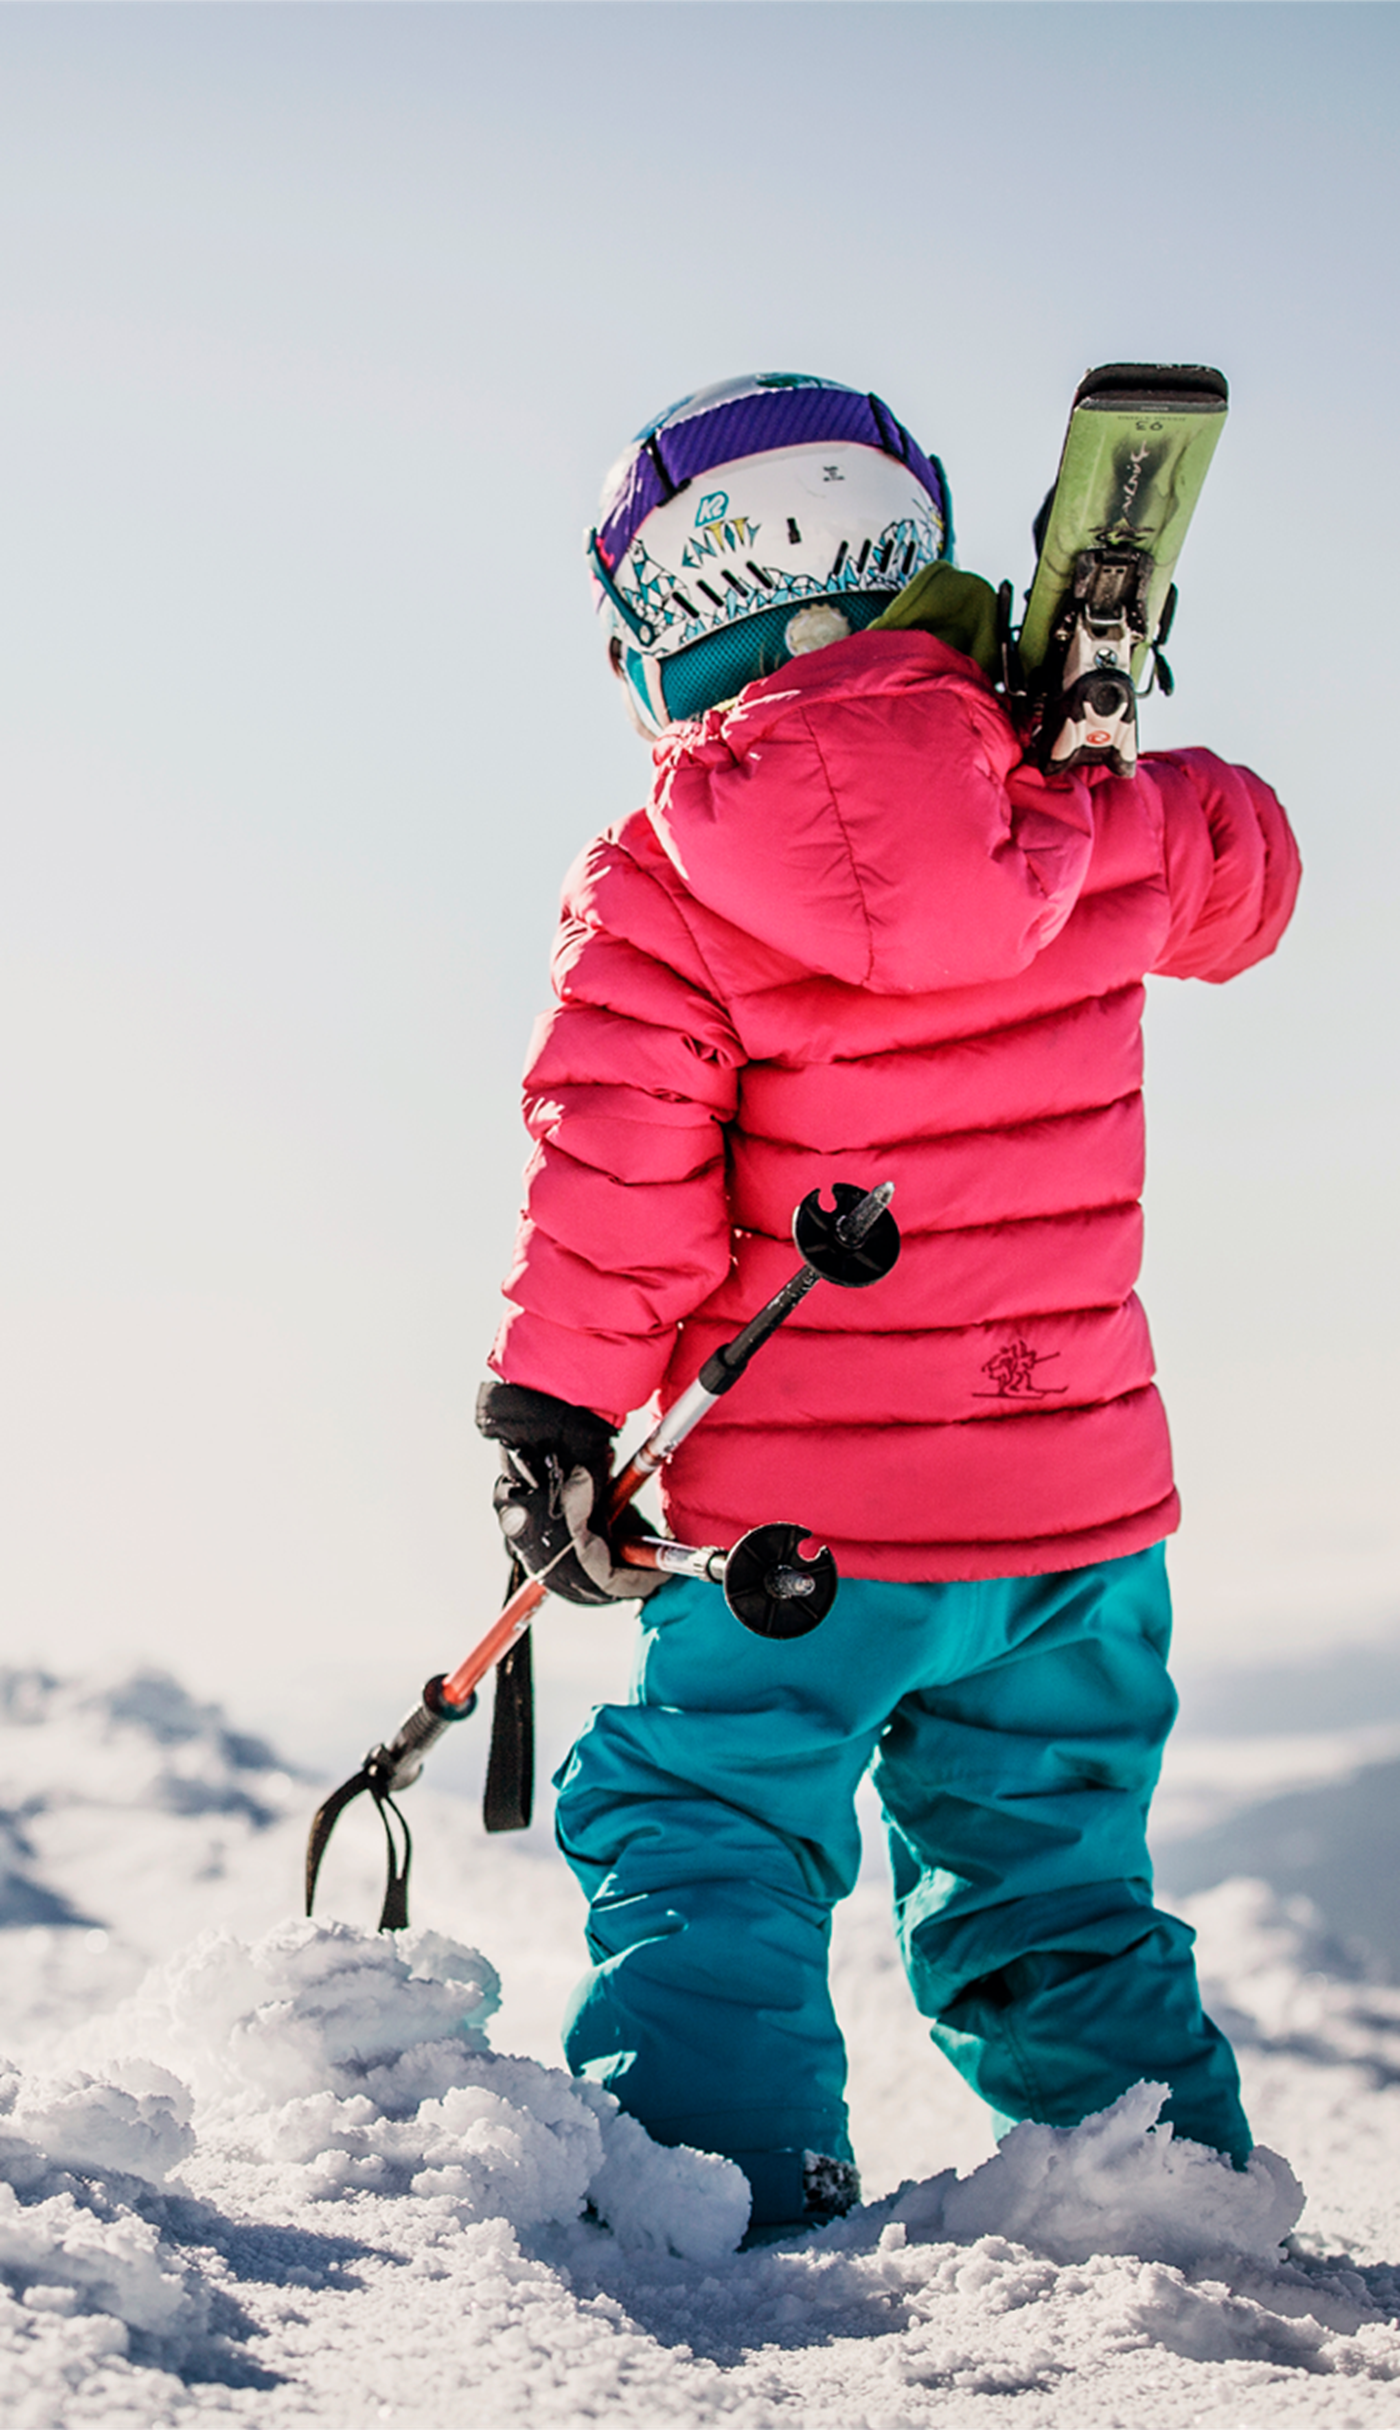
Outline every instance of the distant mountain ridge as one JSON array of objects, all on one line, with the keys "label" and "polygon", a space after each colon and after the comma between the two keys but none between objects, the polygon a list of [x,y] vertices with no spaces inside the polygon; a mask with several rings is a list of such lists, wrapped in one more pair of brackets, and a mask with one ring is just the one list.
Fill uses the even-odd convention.
[{"label": "distant mountain ridge", "polygon": [[1167,1898],[1192,1895],[1239,1876],[1262,1880],[1280,1897],[1309,1899],[1356,1968],[1393,1983],[1400,1982],[1400,1760],[1366,1764],[1348,1777],[1269,1797],[1209,1828],[1167,1844],[1156,1863],[1159,1886]]},{"label": "distant mountain ridge", "polygon": [[1188,1734],[1227,1737],[1309,1734],[1400,1720],[1400,1642],[1399,1638],[1327,1649],[1305,1660],[1278,1664],[1179,1668],[1177,1676],[1182,1698],[1180,1728]]}]

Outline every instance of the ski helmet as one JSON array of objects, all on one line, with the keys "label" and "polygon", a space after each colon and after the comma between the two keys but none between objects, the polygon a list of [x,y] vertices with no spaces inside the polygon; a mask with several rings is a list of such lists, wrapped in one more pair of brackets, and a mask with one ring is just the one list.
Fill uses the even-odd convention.
[{"label": "ski helmet", "polygon": [[635,710],[647,732],[700,713],[796,656],[862,630],[919,570],[953,553],[951,505],[944,473],[877,397],[808,375],[763,373],[714,384],[684,398],[645,426],[608,474],[587,549],[597,605],[610,628]]}]

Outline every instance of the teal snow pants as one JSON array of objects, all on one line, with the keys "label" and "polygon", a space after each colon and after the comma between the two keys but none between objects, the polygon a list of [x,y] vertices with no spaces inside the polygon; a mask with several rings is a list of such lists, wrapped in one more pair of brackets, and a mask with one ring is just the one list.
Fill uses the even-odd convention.
[{"label": "teal snow pants", "polygon": [[845,2053],[826,1984],[831,1911],[858,1875],[855,1789],[870,1762],[888,1825],[900,1946],[915,2000],[940,2048],[1006,2125],[1023,2118],[1072,2125],[1144,2078],[1166,2081],[1176,2131],[1242,2159],[1251,2146],[1231,2050],[1200,2008],[1188,1928],[1154,1909],[1144,1824],[1177,1700],[1165,1669],[1171,1619],[1162,1546],[1088,1568],[1030,1578],[940,1585],[845,1580],[829,1618],[803,1640],[770,1643],[744,1631],[711,1585],[671,1581],[647,1602],[633,1702],[599,1709],[558,1776],[557,1837],[588,1898],[590,1967],[565,2024],[569,2066],[609,2087],[657,2140],[730,2155],[750,2176],[756,2225],[800,2218],[803,2150],[851,2158],[844,2099]]}]

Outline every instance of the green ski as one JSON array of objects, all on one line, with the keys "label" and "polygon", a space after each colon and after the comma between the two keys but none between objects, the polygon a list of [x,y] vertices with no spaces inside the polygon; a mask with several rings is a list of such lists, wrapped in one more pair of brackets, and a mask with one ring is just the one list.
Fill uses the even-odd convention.
[{"label": "green ski", "polygon": [[1226,416],[1229,392],[1224,375],[1206,366],[1113,364],[1088,372],[1076,391],[1056,482],[1036,524],[1038,559],[1019,635],[1010,634],[1010,585],[1001,586],[1007,690],[1031,720],[1033,754],[1048,771],[1100,763],[1131,776],[1137,759],[1136,690],[1150,658],[1160,688],[1171,691],[1171,676],[1161,653],[1175,611],[1175,566]]}]

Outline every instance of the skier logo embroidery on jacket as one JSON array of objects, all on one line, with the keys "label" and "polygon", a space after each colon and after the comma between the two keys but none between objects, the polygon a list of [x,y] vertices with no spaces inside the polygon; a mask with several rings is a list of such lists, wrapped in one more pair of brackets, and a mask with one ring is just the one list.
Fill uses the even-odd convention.
[{"label": "skier logo embroidery on jacket", "polygon": [[1059,1353],[1038,1353],[1018,1335],[981,1365],[981,1371],[991,1379],[994,1390],[973,1392],[972,1397],[1037,1399],[1065,1392],[1069,1388],[1065,1384],[1040,1386],[1034,1378],[1038,1367],[1059,1357]]}]

